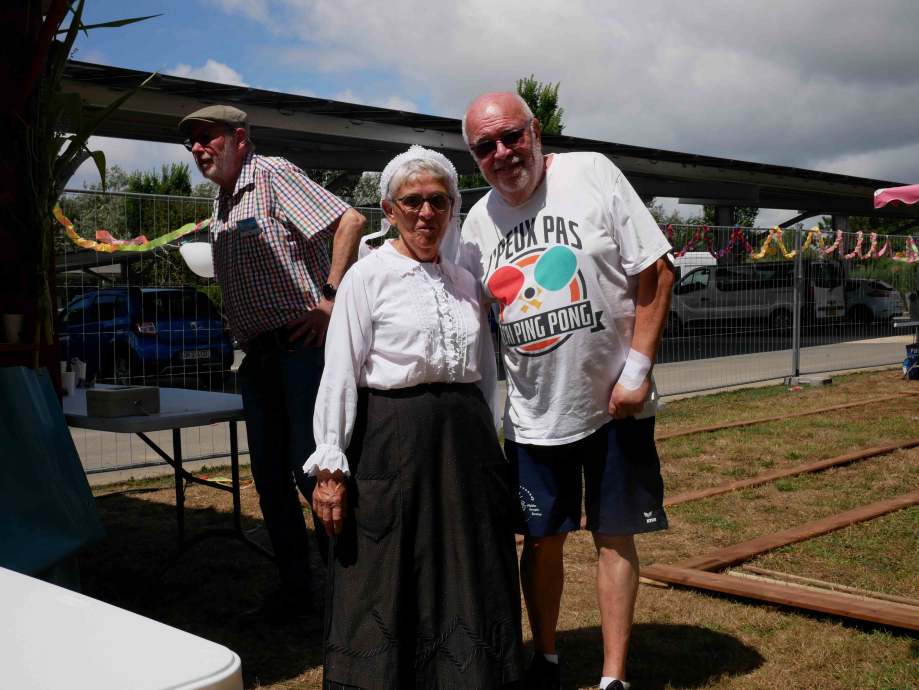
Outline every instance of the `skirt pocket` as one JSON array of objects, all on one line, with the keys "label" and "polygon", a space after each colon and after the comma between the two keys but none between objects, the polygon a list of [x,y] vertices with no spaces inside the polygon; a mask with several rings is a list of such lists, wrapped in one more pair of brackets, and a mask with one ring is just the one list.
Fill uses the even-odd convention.
[{"label": "skirt pocket", "polygon": [[376,543],[380,542],[398,523],[401,505],[401,478],[399,472],[391,472],[365,475],[358,474],[354,477],[357,493],[353,509],[356,526],[359,532]]}]

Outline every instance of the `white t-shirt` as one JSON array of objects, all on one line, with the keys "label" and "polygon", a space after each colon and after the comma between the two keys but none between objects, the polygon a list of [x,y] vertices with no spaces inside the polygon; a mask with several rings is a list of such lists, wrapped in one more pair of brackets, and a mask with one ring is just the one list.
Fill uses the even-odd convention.
[{"label": "white t-shirt", "polygon": [[[622,371],[631,346],[638,289],[638,274],[670,251],[670,245],[639,197],[620,171],[607,157],[593,153],[555,154],[543,182],[528,203],[510,208],[496,192],[490,192],[470,210],[463,227],[459,262],[483,285],[483,299],[498,302],[504,361],[508,376],[504,426],[505,438],[536,445],[562,445],[583,438],[609,421],[608,406],[612,390]],[[655,415],[658,395],[652,378],[649,397],[639,418]]]}]

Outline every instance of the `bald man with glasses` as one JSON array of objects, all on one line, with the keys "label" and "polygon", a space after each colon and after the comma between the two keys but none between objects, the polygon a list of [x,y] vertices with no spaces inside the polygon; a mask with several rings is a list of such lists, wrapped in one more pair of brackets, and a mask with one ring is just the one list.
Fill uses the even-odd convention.
[{"label": "bald man with glasses", "polygon": [[562,683],[555,637],[564,578],[563,549],[567,533],[580,528],[583,498],[587,529],[591,531],[598,554],[597,587],[605,655],[600,685],[603,690],[627,688],[625,664],[638,583],[638,560],[633,535],[667,528],[659,461],[652,436],[658,395],[651,372],[664,328],[673,276],[669,243],[628,181],[607,157],[594,153],[542,154],[540,124],[521,97],[512,93],[489,93],[473,101],[463,117],[463,134],[469,149],[492,189],[470,211],[463,227],[459,263],[481,282],[485,302],[497,306],[503,358],[508,378],[504,425],[506,456],[519,471],[519,493],[526,520],[521,579],[536,651],[522,686],[527,689],[558,690]]}]

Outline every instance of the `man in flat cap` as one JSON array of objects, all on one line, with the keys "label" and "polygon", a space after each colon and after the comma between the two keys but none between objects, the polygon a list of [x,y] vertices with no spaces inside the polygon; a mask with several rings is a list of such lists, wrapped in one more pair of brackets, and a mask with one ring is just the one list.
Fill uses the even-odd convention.
[{"label": "man in flat cap", "polygon": [[[238,370],[248,436],[252,471],[264,520],[278,564],[281,585],[267,594],[258,608],[239,615],[241,625],[280,623],[308,616],[315,610],[315,598],[307,532],[297,486],[310,504],[315,480],[304,476],[301,467],[315,449],[312,428],[313,409],[324,362],[322,346],[339,283],[355,259],[366,219],[285,159],[255,155],[246,113],[233,107],[216,105],[191,113],[178,126],[201,174],[219,185],[210,228],[215,275],[221,289],[226,316],[246,355]],[[331,261],[326,248],[327,238],[333,237]],[[321,550],[327,536],[317,528]]]}]

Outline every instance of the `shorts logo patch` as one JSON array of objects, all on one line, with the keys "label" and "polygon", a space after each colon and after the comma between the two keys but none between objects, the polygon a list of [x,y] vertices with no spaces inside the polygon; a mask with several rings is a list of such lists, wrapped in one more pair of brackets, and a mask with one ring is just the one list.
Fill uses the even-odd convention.
[{"label": "shorts logo patch", "polygon": [[522,486],[519,486],[519,497],[522,509],[526,515],[526,519],[529,520],[531,516],[534,517],[542,517],[542,513],[538,505],[536,504],[534,495],[529,490]]},{"label": "shorts logo patch", "polygon": [[649,512],[644,512],[644,516],[647,518],[651,517],[653,515],[653,511]]},{"label": "shorts logo patch", "polygon": [[650,512],[644,512],[644,516],[646,517],[646,523],[653,523],[657,522],[657,518],[655,517],[650,517],[654,514],[654,510]]}]

